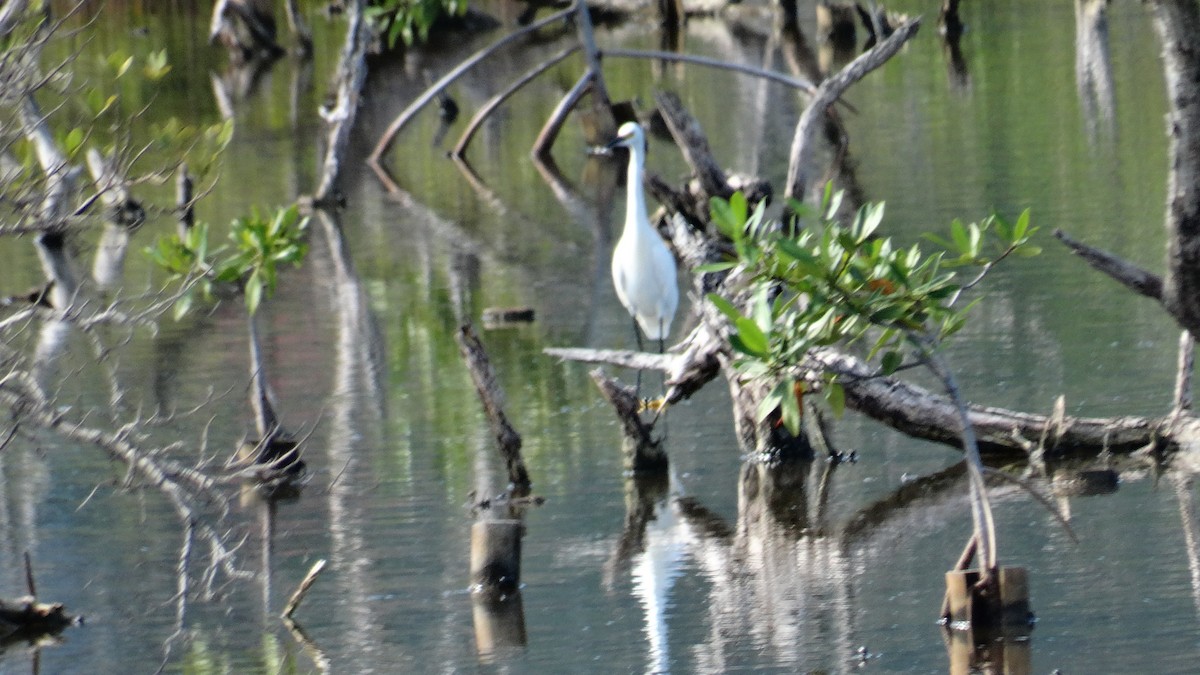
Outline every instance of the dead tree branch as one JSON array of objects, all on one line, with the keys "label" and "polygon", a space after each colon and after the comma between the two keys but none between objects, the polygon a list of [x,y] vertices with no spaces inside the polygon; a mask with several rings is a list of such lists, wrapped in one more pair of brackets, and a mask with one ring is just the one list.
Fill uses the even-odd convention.
[{"label": "dead tree branch", "polygon": [[1061,230],[1056,229],[1054,235],[1092,267],[1107,275],[1138,294],[1163,302],[1163,280],[1157,275],[1142,269],[1111,253],[1076,240]]},{"label": "dead tree branch", "polygon": [[504,396],[484,348],[471,326],[467,324],[460,327],[456,335],[461,354],[467,365],[496,437],[501,455],[505,461],[509,480],[515,490],[527,492],[531,484],[520,450],[522,442],[520,436],[510,424],[504,411]]},{"label": "dead tree branch", "polygon": [[381,136],[367,161],[379,170],[380,161],[383,155],[390,147],[399,131],[426,105],[432,101],[448,86],[481,61],[502,48],[522,37],[563,19],[577,11],[572,7],[558,12],[507,35],[494,43],[480,50],[466,59],[432,85],[396,117]]},{"label": "dead tree branch", "polygon": [[365,59],[367,48],[371,39],[369,30],[365,24],[364,8],[366,0],[354,0],[350,7],[346,38],[342,50],[336,75],[337,89],[336,103],[332,112],[325,116],[328,124],[326,152],[322,165],[321,177],[313,198],[314,205],[331,206],[337,202],[336,187],[341,171],[342,161],[358,111],[362,88],[368,74]]},{"label": "dead tree branch", "polygon": [[623,427],[625,462],[627,470],[635,473],[664,471],[668,465],[668,459],[661,442],[652,436],[653,423],[648,424],[642,420],[640,413],[641,402],[633,389],[621,385],[606,375],[602,369],[595,369],[589,374],[605,398],[613,407]]},{"label": "dead tree branch", "polygon": [[611,57],[669,61],[692,64],[736,72],[757,77],[814,95],[817,87],[810,81],[794,77],[775,71],[758,67],[691,54],[650,50],[639,50],[619,48],[600,49],[601,57]]},{"label": "dead tree branch", "polygon": [[803,200],[813,175],[817,173],[815,168],[816,138],[819,130],[823,128],[823,122],[827,109],[836,102],[849,87],[886,62],[910,39],[916,34],[920,24],[919,19],[914,19],[896,29],[892,35],[847,65],[839,72],[822,83],[798,121],[791,148],[785,197]]},{"label": "dead tree branch", "polygon": [[492,112],[520,89],[552,67],[561,62],[580,49],[580,45],[571,45],[539,64],[502,91],[487,101],[470,121],[451,153],[454,158],[462,158],[471,140],[478,128]]}]

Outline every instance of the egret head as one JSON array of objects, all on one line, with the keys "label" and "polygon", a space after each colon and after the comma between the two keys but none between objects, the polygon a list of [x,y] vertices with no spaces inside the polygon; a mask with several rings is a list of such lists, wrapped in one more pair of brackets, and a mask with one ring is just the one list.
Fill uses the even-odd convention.
[{"label": "egret head", "polygon": [[610,149],[618,147],[623,147],[645,151],[645,140],[644,133],[641,126],[635,122],[626,122],[619,127],[617,137],[606,146]]}]

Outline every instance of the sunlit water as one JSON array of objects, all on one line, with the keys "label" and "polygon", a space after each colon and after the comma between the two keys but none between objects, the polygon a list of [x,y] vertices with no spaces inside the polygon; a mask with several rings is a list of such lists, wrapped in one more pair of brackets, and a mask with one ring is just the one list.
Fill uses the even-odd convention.
[{"label": "sunlit water", "polygon": [[[837,535],[858,512],[909,480],[953,465],[956,452],[911,440],[851,414],[837,424],[836,441],[861,459],[830,474],[821,462],[773,487],[739,456],[721,381],[670,413],[671,483],[641,488],[654,513],[640,546],[622,533],[633,499],[621,468],[619,429],[583,368],[541,355],[547,346],[632,347],[629,322],[610,287],[607,267],[618,216],[602,206],[624,198],[594,177],[620,168],[586,156],[577,124],[568,124],[554,154],[582,206],[563,205],[526,157],[544,117],[580,73],[578,60],[554,68],[483,127],[468,156],[492,195],[475,190],[443,155],[470,116],[498,87],[566,44],[569,37],[506,52],[450,89],[465,112],[438,146],[436,114],[426,113],[401,135],[388,160],[404,195],[390,195],[357,158],[349,163],[341,230],[315,221],[305,266],[286,271],[260,322],[269,373],[286,425],[301,434],[312,477],[299,499],[278,504],[270,536],[261,504],[240,505],[222,525],[246,536],[237,563],[259,577],[203,588],[201,543],[193,543],[185,604],[177,598],[184,529],[158,492],[120,490],[126,470],[96,450],[39,430],[0,452],[1,596],[23,594],[22,552],[32,554],[40,594],[88,617],[37,657],[46,672],[245,672],[314,671],[321,657],[337,672],[854,672],[941,672],[950,663],[935,621],[944,580],[970,529],[962,487],[916,501],[852,538]],[[1116,288],[1067,254],[1048,234],[1055,226],[1155,269],[1161,259],[1165,180],[1164,95],[1155,39],[1142,6],[1123,2],[1109,10],[1114,96],[1101,112],[1085,110],[1075,81],[1073,13],[1065,2],[963,3],[970,31],[962,41],[969,82],[951,81],[931,17],[899,58],[852,89],[847,121],[858,182],[866,198],[888,202],[888,232],[908,242],[951,221],[1031,208],[1045,254],[1004,264],[987,282],[985,300],[948,355],[969,398],[982,403],[1047,413],[1060,393],[1072,415],[1159,414],[1169,405],[1177,332],[1153,305]],[[1016,490],[1001,491],[997,508],[1002,562],[1027,566],[1038,624],[1030,641],[1032,672],[1191,672],[1200,653],[1200,568],[1181,530],[1181,494],[1169,480],[1129,473],[1115,494],[1070,501],[1077,545],[1044,509]],[[181,441],[187,457],[225,456],[251,427],[244,314],[233,302],[177,325],[105,332],[126,413],[202,409],[150,429],[155,442]],[[527,512],[520,601],[527,645],[481,649],[467,581],[471,491],[502,484],[492,439],[452,337],[457,324],[491,306],[532,306],[536,323],[484,333],[542,505]],[[319,47],[311,69],[284,58],[236,106],[237,132],[216,191],[201,203],[199,217],[220,224],[256,205],[283,204],[312,189],[320,124],[315,112],[342,38],[340,25],[313,14]],[[656,89],[676,89],[705,126],[717,155],[732,168],[781,181],[799,103],[792,92],[729,74],[612,59],[605,66],[613,96],[649,106]],[[115,26],[93,47],[141,52],[168,46],[176,71],[146,116],[179,114],[207,124],[219,118],[207,74],[224,70],[224,56],[199,44],[208,19],[197,16],[136,16],[152,30],[134,39]],[[400,61],[375,60],[353,148],[365,156],[384,126],[429,82],[493,36],[450,38]],[[66,404],[105,417],[112,390],[88,338],[72,334],[54,363]],[[766,36],[699,19],[688,27],[689,51],[787,68]],[[295,617],[322,657],[301,647],[275,616],[315,560],[330,562]],[[31,246],[17,239],[4,246],[3,287],[17,291],[40,280]],[[656,48],[652,25],[626,24],[599,32],[603,42]],[[659,139],[651,147],[649,167],[673,181],[685,170],[674,149]],[[0,671],[25,672],[34,656],[19,645],[0,655]],[[140,293],[151,273],[141,256],[131,253],[126,283]],[[161,211],[134,238],[136,248],[175,226]],[[896,10],[929,11],[928,3],[896,3]],[[754,492],[782,496],[767,510]],[[32,329],[20,346],[33,351],[40,340]]]}]

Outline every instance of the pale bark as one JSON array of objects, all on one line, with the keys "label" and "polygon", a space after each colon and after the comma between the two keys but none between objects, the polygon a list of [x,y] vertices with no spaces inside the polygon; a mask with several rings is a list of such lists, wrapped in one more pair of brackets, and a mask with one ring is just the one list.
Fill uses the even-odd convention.
[{"label": "pale bark", "polygon": [[1164,280],[1163,302],[1168,311],[1180,324],[1194,335],[1200,335],[1200,190],[1195,186],[1200,185],[1200,47],[1195,36],[1200,35],[1200,5],[1194,0],[1157,0],[1150,3],[1155,26],[1163,46],[1164,67],[1170,108],[1167,118],[1167,130],[1170,141],[1169,155],[1170,171],[1168,188],[1166,225],[1168,233],[1167,273]]}]

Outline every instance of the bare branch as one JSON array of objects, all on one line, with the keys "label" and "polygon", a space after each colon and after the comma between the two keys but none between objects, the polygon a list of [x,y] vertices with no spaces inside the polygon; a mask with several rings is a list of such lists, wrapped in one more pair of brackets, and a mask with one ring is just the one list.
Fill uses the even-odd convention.
[{"label": "bare branch", "polygon": [[461,158],[464,154],[475,132],[482,123],[492,112],[496,108],[523,87],[550,68],[559,63],[580,49],[580,45],[571,45],[544,61],[506,88],[487,101],[470,121],[451,153],[454,158]]},{"label": "bare branch", "polygon": [[1056,229],[1053,235],[1086,261],[1089,265],[1139,294],[1159,301],[1163,301],[1163,282],[1161,277],[1142,269],[1111,253],[1088,245],[1074,239],[1061,230]]},{"label": "bare branch", "polygon": [[882,65],[898,52],[901,47],[915,35],[920,24],[919,19],[914,19],[896,29],[892,35],[853,61],[836,74],[823,82],[798,121],[791,148],[785,196],[802,200],[808,187],[809,178],[816,150],[815,141],[820,121],[824,118],[827,109],[837,101],[847,89],[867,74]]},{"label": "bare branch", "polygon": [[800,90],[813,95],[817,89],[811,82],[774,71],[743,64],[696,55],[672,52],[615,48],[600,50],[601,56],[674,61],[733,71],[761,78]]},{"label": "bare branch", "polygon": [[572,7],[558,12],[507,35],[496,42],[480,50],[466,59],[432,85],[395,118],[381,136],[367,161],[374,166],[380,164],[381,157],[388,149],[401,129],[426,105],[445,89],[450,84],[460,77],[478,63],[500,49],[521,37],[561,20],[575,13],[576,9]]}]

